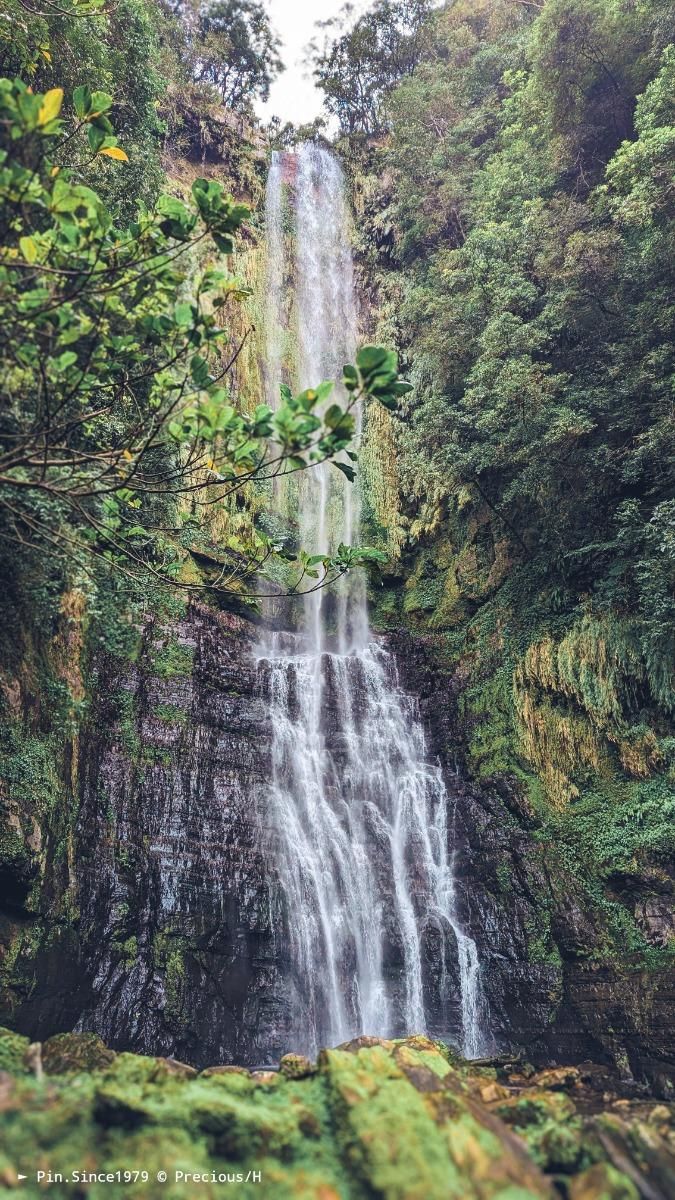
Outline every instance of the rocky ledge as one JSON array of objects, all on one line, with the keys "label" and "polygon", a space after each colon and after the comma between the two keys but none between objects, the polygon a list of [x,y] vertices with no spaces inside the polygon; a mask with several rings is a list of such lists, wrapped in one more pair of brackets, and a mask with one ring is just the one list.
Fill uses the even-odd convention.
[{"label": "rocky ledge", "polygon": [[47,1184],[54,1197],[222,1197],[224,1183],[235,1183],[231,1195],[284,1200],[523,1200],[670,1200],[675,1193],[675,1106],[620,1095],[620,1086],[604,1067],[585,1065],[539,1072],[518,1061],[464,1062],[442,1045],[421,1036],[393,1042],[364,1037],[320,1054],[317,1064],[296,1055],[285,1055],[276,1071],[214,1065],[201,1071],[172,1059],[113,1053],[95,1034],[63,1034],[40,1044],[0,1029],[0,1185],[38,1198]]}]

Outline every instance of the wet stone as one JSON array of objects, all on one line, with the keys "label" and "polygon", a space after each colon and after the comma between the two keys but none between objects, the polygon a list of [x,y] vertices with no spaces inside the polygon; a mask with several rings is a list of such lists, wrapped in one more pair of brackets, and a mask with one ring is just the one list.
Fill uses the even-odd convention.
[{"label": "wet stone", "polygon": [[250,1072],[247,1068],[231,1065],[216,1065],[203,1069],[200,1073],[200,1078],[208,1078],[216,1076],[231,1075],[238,1075],[250,1077]]},{"label": "wet stone", "polygon": [[306,1078],[317,1073],[318,1068],[309,1058],[303,1055],[290,1053],[283,1056],[280,1061],[279,1068],[280,1073],[287,1078],[292,1079]]}]

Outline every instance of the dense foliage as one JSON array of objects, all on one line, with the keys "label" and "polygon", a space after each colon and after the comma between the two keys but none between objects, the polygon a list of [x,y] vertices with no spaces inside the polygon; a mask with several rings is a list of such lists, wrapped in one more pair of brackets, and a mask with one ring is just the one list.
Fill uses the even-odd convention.
[{"label": "dense foliage", "polygon": [[[354,432],[353,405],[369,390],[386,401],[406,388],[397,382],[394,356],[372,348],[361,351],[355,368],[345,368],[350,405],[321,408],[333,388],[330,382],[294,397],[287,389],[277,412],[261,403],[248,415],[231,404],[225,378],[242,345],[213,356],[227,336],[217,312],[243,295],[240,282],[216,266],[191,279],[189,251],[208,238],[221,256],[232,254],[234,235],[249,212],[214,181],[195,180],[192,207],[166,195],[125,230],[116,229],[99,196],[60,164],[60,149],[86,133],[79,153],[127,162],[108,118],[112,97],[82,86],[74,91],[74,121],[61,120],[62,89],[33,94],[21,82],[0,81],[0,113],[11,148],[2,155],[0,179],[5,248],[0,263],[0,317],[5,333],[1,354],[0,500],[6,537],[20,544],[44,545],[85,565],[92,555],[102,555],[123,568],[142,567],[161,582],[181,572],[181,558],[171,540],[177,518],[199,523],[202,508],[221,505],[245,484],[333,458],[348,447]],[[274,546],[256,534],[238,567],[224,566],[215,587],[226,590],[232,577],[257,573]],[[167,526],[169,511],[155,501],[188,496],[192,504]],[[329,574],[351,561],[346,548],[339,561],[324,562]]]},{"label": "dense foliage", "polygon": [[[470,735],[470,763],[482,776],[505,770],[523,776],[533,801],[560,808],[589,791],[610,797],[613,780],[639,812],[643,787],[648,824],[670,787],[675,648],[673,451],[675,70],[674,9],[666,0],[550,0],[537,6],[502,0],[456,1],[430,18],[431,43],[411,77],[401,82],[386,104],[390,137],[380,147],[351,145],[355,193],[363,213],[362,262],[378,298],[381,331],[395,335],[409,360],[416,388],[405,421],[371,421],[371,509],[404,586],[381,592],[378,609],[382,622],[404,619],[440,634],[465,684],[463,708]],[[598,826],[619,820],[619,809],[596,804]]]},{"label": "dense foliage", "polygon": [[250,107],[256,98],[267,99],[271,80],[282,67],[278,54],[279,40],[272,32],[265,7],[256,0],[216,0],[199,12],[197,34],[193,50],[195,58],[194,71],[197,79],[208,81],[215,86],[222,102],[233,108]]},{"label": "dense foliage", "polygon": [[337,16],[317,23],[323,34],[323,41],[315,40],[310,50],[317,85],[323,92],[326,111],[337,119],[342,134],[372,136],[381,133],[387,125],[385,102],[394,87],[404,78],[412,73],[429,43],[427,19],[433,5],[431,0],[377,0],[355,19],[353,5],[348,2]]}]

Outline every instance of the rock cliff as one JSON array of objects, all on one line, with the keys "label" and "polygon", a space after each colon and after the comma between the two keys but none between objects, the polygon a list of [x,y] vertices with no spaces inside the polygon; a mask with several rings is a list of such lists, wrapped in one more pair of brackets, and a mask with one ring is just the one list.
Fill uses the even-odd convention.
[{"label": "rock cliff", "polygon": [[[97,1032],[114,1048],[177,1056],[201,1067],[215,1061],[253,1066],[275,1061],[288,1046],[293,987],[283,933],[286,917],[275,882],[273,837],[265,812],[265,780],[269,774],[269,720],[251,652],[259,631],[247,618],[192,604],[186,614],[161,624],[148,619],[139,630],[139,643],[131,660],[99,654],[94,668],[93,709],[73,751],[77,757],[70,829],[59,834],[70,846],[65,865],[57,852],[55,814],[41,823],[26,810],[15,831],[26,852],[2,860],[7,884],[1,928],[5,948],[2,1019],[35,1039],[73,1028]],[[602,1060],[638,1082],[646,1079],[666,1096],[672,1086],[675,1051],[668,1014],[675,988],[672,972],[646,971],[640,962],[600,960],[595,952],[605,937],[601,917],[566,874],[514,787],[471,786],[457,770],[463,741],[457,706],[458,685],[444,673],[429,641],[403,633],[386,635],[389,648],[396,653],[406,687],[419,697],[430,752],[442,761],[455,818],[449,825],[455,840],[462,920],[479,945],[490,1026],[497,1048],[537,1062]]]}]

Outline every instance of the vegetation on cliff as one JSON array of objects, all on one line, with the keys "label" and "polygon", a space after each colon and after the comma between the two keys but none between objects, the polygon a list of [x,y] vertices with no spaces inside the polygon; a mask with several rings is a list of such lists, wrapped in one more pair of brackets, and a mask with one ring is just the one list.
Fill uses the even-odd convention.
[{"label": "vegetation on cliff", "polygon": [[[134,658],[140,616],[176,612],[193,591],[245,606],[251,592],[268,590],[258,576],[282,549],[284,581],[291,589],[321,586],[352,566],[383,556],[377,551],[341,545],[330,557],[283,546],[256,521],[272,476],[331,461],[350,479],[355,407],[366,394],[391,407],[408,388],[398,377],[393,352],[364,346],[355,365],[344,367],[344,401],[332,396],[329,381],[295,395],[285,387],[275,410],[265,404],[253,378],[242,390],[238,371],[251,339],[250,290],[236,270],[254,257],[260,224],[246,201],[260,200],[265,144],[252,114],[252,98],[265,95],[279,62],[270,54],[276,44],[263,8],[249,0],[200,7],[196,25],[184,10],[138,0],[45,7],[39,14],[9,0],[0,15],[0,88],[2,247],[0,258],[0,404],[0,570],[2,574],[0,680],[2,984],[13,988],[18,955],[35,953],[53,917],[69,925],[77,916],[70,886],[78,795],[78,736],[91,699],[94,654],[104,649],[125,660]],[[157,670],[175,671],[169,654]]]}]

